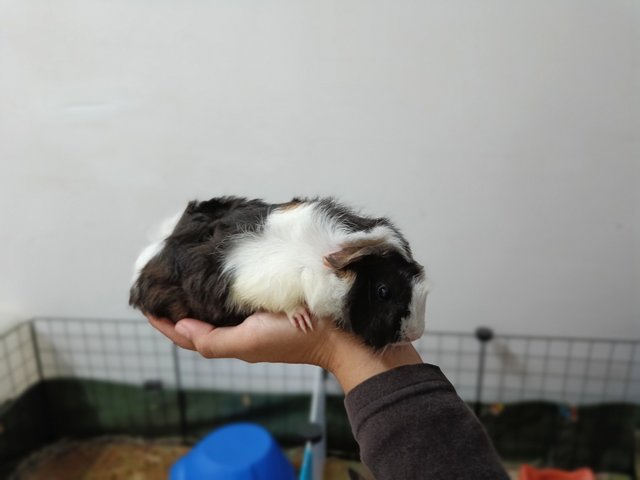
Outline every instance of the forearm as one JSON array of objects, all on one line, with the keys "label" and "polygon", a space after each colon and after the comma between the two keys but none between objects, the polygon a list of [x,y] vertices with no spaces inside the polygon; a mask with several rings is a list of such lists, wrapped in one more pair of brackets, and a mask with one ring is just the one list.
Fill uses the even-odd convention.
[{"label": "forearm", "polygon": [[462,480],[500,480],[508,478],[482,426],[437,367],[424,364],[400,367],[375,376],[353,388],[346,398],[345,403],[355,437],[360,446],[362,460],[369,468],[377,480],[428,478],[434,480],[448,480],[454,478]]},{"label": "forearm", "polygon": [[499,480],[508,478],[491,443],[482,426],[437,367],[423,364],[422,359],[411,344],[390,346],[379,352],[374,352],[355,338],[335,331],[335,338],[329,338],[329,354],[323,362],[339,381],[346,395],[345,403],[354,435],[359,444],[362,459],[377,480],[428,478],[434,480],[464,479],[475,480]]}]

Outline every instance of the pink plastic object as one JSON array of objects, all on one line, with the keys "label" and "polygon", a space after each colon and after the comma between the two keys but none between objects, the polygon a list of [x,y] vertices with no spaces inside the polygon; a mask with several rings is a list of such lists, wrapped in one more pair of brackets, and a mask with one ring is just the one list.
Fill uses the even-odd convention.
[{"label": "pink plastic object", "polygon": [[518,480],[595,480],[595,476],[592,470],[588,468],[579,469],[571,472],[554,469],[537,469],[528,465],[522,465],[519,472]]}]

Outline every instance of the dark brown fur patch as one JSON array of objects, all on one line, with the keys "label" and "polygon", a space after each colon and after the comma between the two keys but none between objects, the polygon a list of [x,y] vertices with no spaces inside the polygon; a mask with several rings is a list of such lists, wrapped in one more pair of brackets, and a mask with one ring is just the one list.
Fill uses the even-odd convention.
[{"label": "dark brown fur patch", "polygon": [[217,326],[236,325],[252,312],[232,311],[226,307],[230,284],[230,278],[222,273],[225,250],[229,247],[228,239],[235,234],[249,230],[259,231],[271,206],[260,201],[229,197],[222,197],[203,202],[190,202],[171,235],[167,238],[161,251],[144,266],[130,292],[129,303],[143,312],[158,317],[167,318],[175,322],[186,317],[197,318]]}]

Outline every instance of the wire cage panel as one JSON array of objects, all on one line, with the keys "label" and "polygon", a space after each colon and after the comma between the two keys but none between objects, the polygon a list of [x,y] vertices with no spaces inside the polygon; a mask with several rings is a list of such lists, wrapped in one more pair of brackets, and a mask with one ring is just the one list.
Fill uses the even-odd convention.
[{"label": "wire cage panel", "polygon": [[305,365],[265,364],[252,365],[235,359],[218,359],[211,361],[192,351],[179,350],[175,358],[172,344],[145,323],[122,320],[100,320],[41,318],[34,321],[37,343],[45,379],[62,378],[86,378],[140,384],[150,380],[160,381],[167,387],[177,387],[176,368],[179,368],[180,383],[182,388],[193,389],[212,389],[242,392],[249,391],[268,393],[308,393],[313,385],[313,367]]},{"label": "wire cage panel", "polygon": [[528,400],[545,400],[563,402],[571,404],[588,404],[610,402],[638,403],[640,396],[637,383],[640,378],[640,363],[635,354],[640,347],[638,342],[620,340],[537,338],[498,336],[488,345],[485,375],[496,374],[501,380],[497,388],[483,387],[483,399],[504,402]]},{"label": "wire cage panel", "polygon": [[0,405],[6,400],[19,397],[22,393],[39,380],[38,364],[32,338],[30,324],[21,324],[0,336]]},{"label": "wire cage panel", "polygon": [[[88,319],[38,318],[0,335],[0,414],[8,429],[0,439],[0,460],[14,458],[53,437],[122,433],[147,436],[177,435],[196,439],[219,424],[239,419],[257,421],[283,439],[307,420],[317,367],[279,364],[249,364],[233,359],[205,359],[195,352],[179,349],[143,321]],[[472,404],[495,441],[500,453],[509,456],[529,455],[541,445],[537,434],[550,435],[560,428],[560,437],[581,439],[583,423],[567,423],[564,416],[578,406],[583,419],[612,418],[611,407],[625,424],[611,426],[609,438],[633,424],[634,406],[640,404],[640,341],[500,335],[484,339],[469,333],[429,332],[415,344],[425,362],[439,365],[463,399]],[[343,407],[342,389],[331,375],[326,382],[327,446],[345,452],[358,452]],[[529,417],[531,405],[540,410],[536,415],[548,426],[507,433],[501,427],[510,417],[520,422]],[[548,454],[559,455],[562,438],[542,442],[554,446]],[[18,434],[30,438],[30,444],[12,441]],[[504,404],[507,414],[500,416],[494,406]],[[29,413],[17,404],[31,406]]]},{"label": "wire cage panel", "polygon": [[[300,365],[266,364],[249,364],[236,360],[221,359],[210,361],[191,351],[175,350],[170,342],[142,321],[39,318],[30,323],[19,326],[0,336],[0,399],[14,398],[42,378],[82,378],[139,384],[151,381],[162,383],[166,388],[217,389],[240,392],[289,393],[309,392],[313,382],[313,367]],[[484,351],[477,338],[470,334],[449,332],[429,332],[415,344],[425,361],[439,365],[465,400],[476,401],[479,387],[483,402],[509,402],[535,399],[580,404],[607,402],[639,403],[640,395],[640,341],[514,336],[498,336],[488,342]],[[328,394],[341,394],[341,389],[334,379],[327,384]],[[482,358],[482,385],[478,385]]]},{"label": "wire cage panel", "polygon": [[152,379],[174,388],[176,384],[172,355],[172,345],[143,323],[119,320],[102,320],[39,318],[34,321],[35,339],[41,360],[43,379],[68,378],[80,378],[140,384]]},{"label": "wire cage panel", "polygon": [[470,333],[441,332],[427,331],[425,335],[414,343],[424,361],[439,366],[455,387],[459,395],[465,400],[470,401],[475,397],[480,346],[476,338]]},{"label": "wire cage panel", "polygon": [[477,401],[479,390],[483,402],[510,402],[535,400],[582,404],[609,402],[640,403],[640,342],[631,340],[563,338],[524,336],[497,336],[488,341],[485,350],[475,336],[463,333],[428,332],[415,345],[425,361],[439,365],[454,385],[462,398],[468,401]]},{"label": "wire cage panel", "polygon": [[213,361],[204,358],[195,352],[184,350],[178,350],[178,361],[182,387],[189,389],[213,389],[237,392],[276,393],[309,393],[313,387],[315,367],[307,365],[263,364],[251,364],[233,359],[217,359]]}]

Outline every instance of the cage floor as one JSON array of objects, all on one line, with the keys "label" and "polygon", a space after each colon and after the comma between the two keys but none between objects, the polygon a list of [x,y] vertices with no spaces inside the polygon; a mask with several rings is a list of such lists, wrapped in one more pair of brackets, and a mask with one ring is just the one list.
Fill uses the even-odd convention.
[{"label": "cage floor", "polygon": [[[37,451],[19,465],[11,480],[167,480],[169,468],[179,457],[187,453],[191,447],[181,445],[176,439],[144,440],[133,437],[117,436],[119,437],[102,437],[81,441],[73,441],[63,440]],[[324,480],[345,480],[349,478],[348,473],[349,468],[356,470],[366,479],[370,478],[360,463],[329,457],[326,462]],[[301,448],[287,450],[287,454],[296,468],[300,468],[303,452]],[[604,473],[597,473],[596,480],[631,480],[630,476]],[[506,463],[505,466],[512,480],[517,480],[519,467],[518,463]],[[640,472],[640,431],[637,435],[636,469]]]},{"label": "cage floor", "polygon": [[[175,439],[153,440],[149,441],[130,437],[102,437],[83,441],[72,441],[64,440],[48,446],[33,454],[19,465],[11,480],[166,480],[171,466],[177,459],[189,451],[190,447],[180,445]],[[348,480],[348,467],[360,472],[365,478],[369,478],[360,463],[332,458],[328,458],[325,467],[324,480]],[[302,448],[287,450],[287,454],[296,468],[300,467],[302,456]]]},{"label": "cage floor", "polygon": [[148,441],[132,438],[117,438],[101,438],[84,441],[61,441],[46,447],[33,454],[19,466],[13,478],[17,480],[68,480],[72,479],[85,480],[119,479],[145,480],[166,479],[170,466],[190,449],[173,442]]}]

